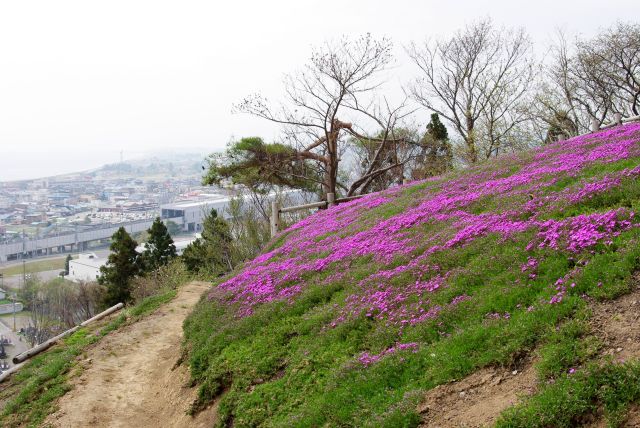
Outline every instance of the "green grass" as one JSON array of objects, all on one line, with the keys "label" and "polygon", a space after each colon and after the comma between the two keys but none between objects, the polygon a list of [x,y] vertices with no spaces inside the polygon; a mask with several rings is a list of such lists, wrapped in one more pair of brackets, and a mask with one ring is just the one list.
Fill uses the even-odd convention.
[{"label": "green grass", "polygon": [[580,366],[596,356],[600,346],[599,340],[595,336],[591,335],[584,319],[588,316],[586,315],[577,316],[549,332],[545,341],[536,352],[537,356],[536,367],[540,381],[561,377],[571,369]]},{"label": "green grass", "polygon": [[[358,281],[378,268],[365,260],[351,267],[351,276],[329,285],[310,286],[293,304],[275,303],[261,306],[252,317],[236,319],[222,307],[202,301],[185,323],[185,335],[191,347],[190,359],[193,377],[200,383],[200,407],[219,395],[221,424],[233,422],[236,426],[318,426],[323,425],[412,426],[417,419],[415,408],[421,394],[437,385],[461,378],[481,367],[490,365],[515,366],[522,356],[541,346],[538,372],[545,378],[561,376],[570,367],[590,359],[598,345],[584,336],[585,302],[578,294],[584,292],[603,298],[616,296],[625,290],[640,258],[640,247],[630,244],[640,238],[640,231],[632,230],[617,237],[611,247],[594,257],[588,267],[576,274],[577,292],[561,305],[540,305],[540,301],[547,301],[552,293],[548,285],[572,268],[572,261],[563,253],[545,252],[536,255],[544,259],[538,277],[532,280],[508,267],[522,265],[529,255],[518,241],[502,242],[496,237],[483,238],[467,246],[437,256],[435,261],[444,269],[465,265],[449,280],[449,288],[434,296],[437,303],[445,304],[454,296],[464,293],[474,296],[474,304],[462,303],[457,310],[443,313],[436,322],[419,324],[404,330],[402,342],[420,342],[419,352],[397,353],[364,370],[353,361],[362,348],[375,353],[390,347],[397,339],[397,330],[381,328],[364,317],[327,330],[333,305],[340,305]],[[485,314],[510,312],[510,319],[490,320]],[[531,312],[524,310],[531,305],[537,308]],[[608,285],[599,288],[600,280]],[[518,280],[521,287],[511,286]]]},{"label": "green grass", "polygon": [[138,304],[124,310],[113,319],[98,329],[93,328],[83,328],[77,331],[49,350],[32,358],[8,381],[9,385],[0,395],[0,399],[6,403],[0,414],[0,426],[7,427],[27,426],[36,427],[53,411],[55,401],[70,389],[69,379],[72,375],[77,362],[77,357],[86,352],[87,348],[111,332],[116,330],[126,324],[133,323],[156,310],[161,305],[171,300],[176,294],[176,289],[168,289],[145,299]]},{"label": "green grass", "polygon": [[637,360],[622,364],[592,364],[570,375],[565,375],[545,387],[538,393],[521,404],[510,409],[503,413],[496,426],[502,428],[571,427],[584,425],[586,416],[595,414],[602,409],[609,426],[617,427],[622,423],[629,404],[640,400],[640,364]]},{"label": "green grass", "polygon": [[[26,261],[24,271],[28,274],[30,274],[54,270],[64,270],[66,257],[65,257],[46,259],[27,262]],[[6,276],[20,275],[23,274],[23,264],[17,264],[12,266],[0,269],[0,273],[2,273]]]},{"label": "green grass", "polygon": [[[312,427],[324,426],[415,427],[421,422],[416,409],[426,392],[439,385],[460,379],[483,367],[518,368],[526,358],[533,357],[540,384],[539,393],[505,413],[497,424],[502,427],[539,426],[574,426],[591,413],[603,408],[611,424],[619,423],[627,404],[640,401],[640,363],[630,361],[624,365],[596,363],[601,345],[596,333],[589,330],[590,301],[613,299],[630,291],[640,267],[640,228],[632,228],[577,254],[541,247],[526,248],[536,232],[527,231],[506,237],[490,235],[431,254],[428,263],[447,273],[446,282],[437,292],[429,295],[429,304],[442,308],[437,318],[401,328],[360,314],[331,327],[347,296],[362,296],[360,281],[379,271],[403,265],[432,246],[428,241],[407,257],[399,256],[386,265],[368,256],[350,259],[346,265],[335,263],[322,272],[302,274],[303,292],[290,302],[275,301],[255,307],[251,317],[236,317],[237,305],[221,300],[201,301],[184,323],[186,346],[193,381],[200,385],[194,413],[214,400],[219,400],[219,426]],[[623,178],[619,187],[568,206],[549,204],[539,219],[560,218],[621,208],[640,209],[640,183],[636,178]],[[426,182],[407,188],[391,202],[365,211],[356,223],[335,233],[344,237],[419,204],[426,195],[437,191],[442,182]],[[639,165],[639,158],[595,165],[560,178],[545,192],[573,191],[610,173]],[[531,199],[526,192],[479,199],[467,207],[472,213],[498,213],[518,207]],[[446,175],[451,180],[466,173],[509,176],[519,167],[496,160],[465,171]],[[358,361],[363,352],[379,354],[399,343],[416,342],[419,348],[386,355],[373,365],[365,366]],[[448,231],[446,222],[429,221],[406,232],[427,237]],[[549,304],[556,291],[554,284],[560,277],[572,284],[560,304]],[[417,279],[408,272],[391,278],[388,284],[400,288]],[[539,262],[534,276],[520,268],[532,257]],[[283,232],[270,245],[267,251],[286,244],[288,236]],[[463,294],[471,298],[453,306],[452,299]],[[295,254],[310,260],[327,254]],[[344,275],[330,281],[325,280],[338,272]]]}]

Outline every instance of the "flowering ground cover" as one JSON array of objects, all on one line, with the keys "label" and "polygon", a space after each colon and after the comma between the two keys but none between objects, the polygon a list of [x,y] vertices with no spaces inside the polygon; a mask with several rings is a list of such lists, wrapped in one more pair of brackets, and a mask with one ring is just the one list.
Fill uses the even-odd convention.
[{"label": "flowering ground cover", "polygon": [[[640,124],[630,124],[498,159],[440,177],[398,187],[315,213],[279,234],[265,252],[216,284],[184,325],[193,379],[201,384],[201,397],[194,410],[220,395],[221,424],[277,426],[413,426],[420,421],[414,408],[425,391],[491,364],[510,365],[535,348],[552,342],[556,329],[575,318],[592,299],[610,299],[628,291],[633,273],[640,267],[640,217]],[[566,351],[562,364],[543,363],[540,370],[544,379],[559,379],[588,359],[588,353]],[[580,335],[565,335],[554,349],[562,353],[563,346],[581,341]]]}]

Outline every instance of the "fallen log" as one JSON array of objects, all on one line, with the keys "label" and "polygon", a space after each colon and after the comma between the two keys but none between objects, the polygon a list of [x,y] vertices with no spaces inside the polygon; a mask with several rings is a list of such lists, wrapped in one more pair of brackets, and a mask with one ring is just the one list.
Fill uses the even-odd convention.
[{"label": "fallen log", "polygon": [[74,327],[30,349],[14,357],[12,360],[14,364],[20,363],[32,357],[49,348],[59,340],[75,332],[80,328],[111,314],[123,308],[125,304],[120,303],[104,311]]}]

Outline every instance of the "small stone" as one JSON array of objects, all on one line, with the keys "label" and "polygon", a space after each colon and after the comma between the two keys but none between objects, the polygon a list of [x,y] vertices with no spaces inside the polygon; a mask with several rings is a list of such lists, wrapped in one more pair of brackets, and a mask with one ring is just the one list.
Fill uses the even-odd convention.
[{"label": "small stone", "polygon": [[616,350],[617,353],[618,351],[618,353],[622,351],[624,349],[622,347],[618,347]]},{"label": "small stone", "polygon": [[463,397],[467,394],[463,391],[459,393],[460,398],[461,397]]},{"label": "small stone", "polygon": [[424,414],[429,412],[430,408],[431,407],[427,404],[423,404],[419,406],[418,409],[417,408],[419,414]]},{"label": "small stone", "polygon": [[518,374],[518,370],[514,370],[512,373],[512,375],[517,375]]}]

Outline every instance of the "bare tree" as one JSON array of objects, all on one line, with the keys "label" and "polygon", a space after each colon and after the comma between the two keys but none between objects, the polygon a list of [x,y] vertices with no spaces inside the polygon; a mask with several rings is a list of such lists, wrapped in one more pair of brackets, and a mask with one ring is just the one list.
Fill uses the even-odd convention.
[{"label": "bare tree", "polygon": [[590,40],[577,40],[576,45],[576,51],[577,77],[582,78],[587,89],[595,90],[597,95],[602,99],[602,103],[612,112],[617,112],[627,115],[640,115],[640,24],[619,24],[605,31]]},{"label": "bare tree", "polygon": [[[394,127],[411,113],[404,102],[393,108],[386,101],[378,102],[375,92],[384,83],[383,74],[392,61],[392,43],[387,39],[375,40],[369,34],[354,40],[344,38],[336,43],[327,43],[321,48],[313,51],[310,63],[299,73],[287,76],[285,80],[286,102],[278,105],[269,102],[260,95],[250,96],[234,107],[235,111],[248,113],[282,125],[284,132],[284,148],[277,151],[277,156],[263,156],[262,162],[272,162],[282,168],[288,165],[286,173],[289,177],[298,175],[305,180],[315,181],[322,189],[322,193],[336,193],[336,189],[351,195],[366,187],[369,180],[400,166],[405,160],[399,158],[394,166],[374,161],[361,177],[357,177],[350,185],[339,180],[339,163],[346,144],[353,138],[375,142],[381,153],[387,151],[389,146],[405,141],[394,134]],[[301,167],[296,169],[295,165],[306,166],[313,165],[314,169],[308,173]],[[370,128],[376,129],[368,134],[365,130]]]},{"label": "bare tree", "polygon": [[62,330],[70,328],[95,315],[100,306],[101,301],[104,295],[104,287],[94,283],[84,283],[76,284],[57,278],[44,283],[36,278],[30,278],[20,292],[20,298],[24,303],[29,312],[30,324],[26,332],[27,340],[33,345],[41,343]]},{"label": "bare tree", "polygon": [[105,287],[95,282],[86,282],[82,281],[76,285],[72,298],[76,319],[81,322],[90,318],[97,314],[106,291]]},{"label": "bare tree", "polygon": [[519,126],[529,119],[521,107],[524,102],[535,72],[531,51],[531,42],[523,30],[495,29],[490,20],[484,20],[468,26],[454,34],[451,38],[442,40],[428,40],[422,45],[410,44],[408,53],[421,72],[421,76],[409,89],[411,95],[421,105],[445,118],[453,127],[462,140],[464,147],[464,156],[469,163],[478,162],[481,153],[486,157],[497,154],[511,144]]},{"label": "bare tree", "polygon": [[556,137],[568,137],[589,132],[591,119],[595,119],[600,123],[613,120],[613,113],[620,113],[624,116],[640,114],[640,25],[620,23],[590,39],[576,39],[572,44],[568,43],[564,34],[559,33],[556,42],[551,48],[550,61],[545,68],[544,79],[539,86],[533,111],[540,129],[547,129],[547,141]]}]

